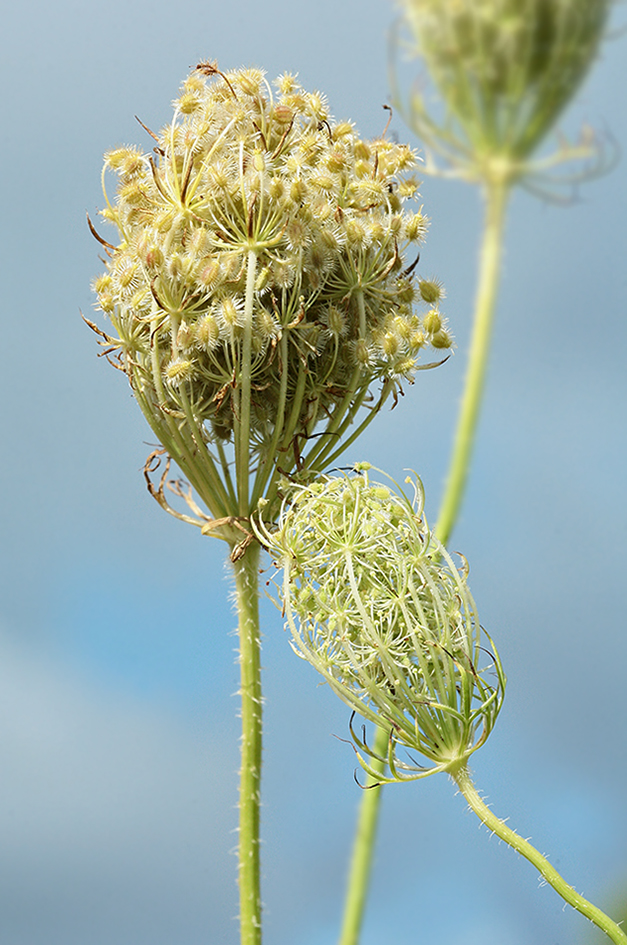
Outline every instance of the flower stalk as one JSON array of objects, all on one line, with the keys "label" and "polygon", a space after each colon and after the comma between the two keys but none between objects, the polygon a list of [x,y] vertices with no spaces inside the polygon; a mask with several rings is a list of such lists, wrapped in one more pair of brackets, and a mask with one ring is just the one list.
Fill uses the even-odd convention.
[{"label": "flower stalk", "polygon": [[506,180],[488,180],[485,185],[485,217],[479,264],[479,274],[466,376],[444,491],[437,520],[436,532],[442,544],[447,544],[458,518],[470,469],[486,378],[493,328],[503,247],[506,210],[511,184]]},{"label": "flower stalk", "polygon": [[588,919],[603,932],[617,945],[627,945],[627,936],[621,927],[601,910],[578,893],[563,878],[547,859],[526,840],[521,837],[503,821],[494,814],[481,798],[474,785],[467,767],[463,765],[457,771],[453,770],[449,772],[453,780],[468,803],[470,808],[488,828],[492,832],[530,862],[542,876],[569,905]]},{"label": "flower stalk", "polygon": [[262,754],[262,699],[260,654],[261,648],[259,622],[258,589],[259,546],[254,544],[233,563],[239,628],[239,645],[241,720],[242,724],[239,811],[238,874],[240,905],[240,933],[241,945],[260,945],[262,923],[260,881],[260,801]]},{"label": "flower stalk", "polygon": [[361,802],[348,876],[345,904],[339,940],[339,945],[354,945],[358,942],[365,913],[369,877],[371,872],[380,810],[380,797],[382,790],[380,779],[384,774],[386,767],[385,755],[389,740],[389,732],[384,726],[377,726],[375,734],[373,748],[375,756],[371,761],[371,773],[367,775],[364,793]]},{"label": "flower stalk", "polygon": [[[480,258],[479,275],[467,372],[448,471],[435,531],[443,545],[448,542],[458,518],[470,469],[473,448],[479,419],[489,357],[498,288],[507,201],[511,187],[507,181],[488,181],[485,186],[485,219]],[[346,890],[341,933],[337,945],[358,945],[369,885],[383,788],[379,787],[365,792],[360,801]],[[388,738],[385,729],[376,729],[375,748]],[[378,779],[384,776],[385,762],[378,761]]]}]

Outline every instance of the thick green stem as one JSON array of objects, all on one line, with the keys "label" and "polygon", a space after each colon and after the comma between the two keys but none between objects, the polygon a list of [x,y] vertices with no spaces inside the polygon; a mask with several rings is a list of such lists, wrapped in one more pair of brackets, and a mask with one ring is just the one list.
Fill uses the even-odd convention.
[{"label": "thick green stem", "polygon": [[603,912],[579,894],[567,883],[553,866],[526,840],[521,837],[494,814],[481,799],[471,779],[468,769],[464,766],[451,775],[472,810],[487,827],[491,831],[529,861],[565,901],[587,918],[610,938],[617,945],[627,945],[627,936],[623,930]]},{"label": "thick green stem", "polygon": [[261,945],[260,848],[260,788],[262,753],[262,707],[258,597],[258,578],[259,546],[254,542],[247,549],[245,554],[234,563],[237,610],[238,614],[241,710],[242,730],[239,811],[239,842],[238,849],[241,945]]},{"label": "thick green stem", "polygon": [[[339,945],[357,945],[363,920],[371,871],[379,812],[382,787],[371,787],[377,782],[369,774],[361,802],[350,867],[342,926]],[[385,758],[389,739],[389,731],[378,726],[375,734],[374,749],[375,755]],[[374,758],[371,763],[372,768],[383,773],[386,767],[385,762]]]},{"label": "thick green stem", "polygon": [[485,224],[480,255],[479,278],[476,298],[472,337],[465,385],[444,494],[441,504],[436,527],[437,536],[443,544],[447,543],[458,517],[468,476],[485,382],[498,286],[506,206],[511,184],[501,181],[488,181],[485,186]]}]

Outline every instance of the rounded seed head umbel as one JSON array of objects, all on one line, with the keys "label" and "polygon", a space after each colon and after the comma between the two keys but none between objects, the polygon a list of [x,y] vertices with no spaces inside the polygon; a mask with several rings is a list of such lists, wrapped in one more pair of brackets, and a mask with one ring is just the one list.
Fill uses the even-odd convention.
[{"label": "rounded seed head umbel", "polygon": [[[414,779],[439,771],[452,771],[484,742],[495,724],[504,696],[505,676],[493,645],[480,626],[475,604],[468,587],[466,562],[459,568],[428,528],[423,513],[423,492],[419,480],[415,480],[413,502],[404,492],[370,479],[369,464],[359,464],[356,475],[327,478],[294,490],[284,504],[276,531],[260,527],[260,534],[283,572],[283,580],[276,585],[297,653],[309,661],[350,708],[390,731],[388,759],[391,780]],[[398,757],[399,746],[421,753],[432,764],[428,768]],[[363,765],[369,771],[367,757],[373,755],[366,742],[352,730]]]},{"label": "rounded seed head umbel", "polygon": [[[128,374],[141,406],[157,434],[174,418],[183,426],[193,420],[210,446],[229,440],[244,410],[236,399],[244,359],[249,358],[251,449],[261,463],[280,447],[282,468],[289,470],[302,461],[293,439],[310,437],[318,421],[328,419],[337,405],[364,396],[364,386],[378,379],[411,380],[421,352],[435,337],[438,350],[453,343],[446,327],[430,333],[412,307],[414,268],[402,260],[406,248],[422,244],[428,223],[419,205],[410,214],[403,208],[417,193],[418,182],[411,175],[417,156],[408,146],[382,138],[368,142],[359,138],[351,122],[333,122],[323,94],[306,92],[293,75],[282,75],[271,88],[260,69],[221,73],[213,63],[202,63],[184,82],[171,123],[157,136],[153,155],[134,147],[119,147],[105,155],[105,169],[118,175],[117,193],[101,214],[118,228],[120,242],[109,246],[105,274],[94,281],[100,307],[116,328],[118,338],[108,338],[109,353],[118,345],[120,366]],[[243,342],[248,318],[253,319],[250,344]]]}]

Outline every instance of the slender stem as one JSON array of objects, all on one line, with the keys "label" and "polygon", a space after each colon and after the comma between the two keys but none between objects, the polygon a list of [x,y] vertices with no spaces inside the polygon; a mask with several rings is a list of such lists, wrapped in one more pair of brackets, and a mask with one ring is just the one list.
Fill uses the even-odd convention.
[{"label": "slender stem", "polygon": [[[194,458],[197,452],[201,457],[207,453],[201,439],[200,452],[192,434],[186,436],[179,427],[171,413],[162,410],[158,411],[165,421],[155,429],[155,406],[165,405],[168,399],[165,392],[161,370],[159,345],[157,339],[151,346],[150,367],[154,392],[157,398],[157,405],[148,403],[141,392],[141,385],[133,385],[140,406],[145,417],[159,439],[202,497],[212,514],[219,518],[229,513],[223,484],[212,463],[195,463]],[[156,331],[157,323],[153,319],[152,331]],[[191,449],[188,441],[191,437]]]},{"label": "slender stem", "polygon": [[224,443],[220,438],[216,438],[215,447],[217,451],[221,467],[224,484],[230,501],[233,508],[237,508],[237,501],[227,458],[224,448]]},{"label": "slender stem", "polygon": [[[369,775],[361,802],[350,867],[344,913],[339,945],[357,945],[363,921],[372,862],[380,806],[381,786],[371,787],[377,780]],[[387,751],[389,736],[389,730],[377,726],[374,743],[374,754],[384,759]],[[386,766],[385,761],[375,757],[372,762],[371,766],[375,772],[383,773]]]},{"label": "slender stem", "polygon": [[239,515],[244,516],[249,515],[249,478],[250,456],[251,368],[254,290],[257,258],[256,250],[250,249],[248,253],[244,317],[244,333],[242,346],[241,369],[239,380],[239,395],[238,399],[239,415],[235,428],[236,476],[238,493]]},{"label": "slender stem", "polygon": [[[328,456],[324,456],[324,465],[330,465],[358,439],[381,410],[393,388],[393,381],[385,380],[379,399],[375,406],[368,408],[368,414],[364,419],[348,438],[342,439],[336,450]],[[365,397],[365,392],[363,396],[359,396],[356,409],[350,411],[349,416],[350,423],[352,422]],[[316,464],[318,468],[322,468],[322,464],[319,458]],[[307,466],[312,465],[307,456]]]},{"label": "slender stem", "polygon": [[[322,469],[326,462],[326,457],[334,450],[339,438],[346,428],[345,424],[347,411],[350,415],[351,407],[354,403],[355,395],[363,381],[363,372],[361,366],[355,365],[351,378],[346,387],[343,399],[335,408],[330,421],[325,430],[325,436],[320,438],[318,445],[309,452],[308,465],[313,465],[315,460],[317,469]],[[363,290],[359,289],[354,293],[359,315],[359,338],[364,339],[366,334],[367,317]],[[366,394],[368,385],[362,386],[362,392],[359,399],[359,406]],[[352,416],[346,425],[352,421]]]},{"label": "slender stem", "polygon": [[242,557],[234,563],[237,608],[239,621],[239,649],[242,734],[239,807],[239,843],[238,847],[241,945],[261,945],[260,845],[260,788],[262,753],[262,708],[258,598],[258,578],[259,546],[253,542]]},{"label": "slender stem", "polygon": [[358,368],[354,373],[343,399],[334,409],[324,431],[324,435],[319,438],[317,444],[307,453],[307,467],[321,469],[329,465],[329,455],[343,452],[346,447],[342,441],[343,434],[352,423],[362,404],[368,392],[368,385],[363,383],[360,390],[359,383],[361,376],[361,372]]},{"label": "slender stem", "polygon": [[299,365],[297,381],[293,393],[289,392],[289,399],[291,406],[289,415],[283,424],[280,441],[276,449],[277,460],[274,465],[271,476],[266,489],[266,498],[271,504],[276,497],[278,482],[283,474],[280,467],[290,470],[295,462],[297,454],[295,443],[295,435],[298,425],[306,389],[307,375],[307,369],[301,360]]},{"label": "slender stem", "polygon": [[280,384],[274,432],[268,449],[260,460],[259,470],[254,485],[251,501],[251,507],[255,509],[258,499],[262,496],[265,485],[276,466],[278,454],[277,449],[284,430],[288,379],[288,339],[285,330],[281,335],[279,343]]},{"label": "slender stem", "polygon": [[480,257],[479,278],[476,297],[474,323],[464,390],[444,494],[441,504],[436,529],[437,536],[443,544],[447,543],[458,517],[467,480],[485,383],[499,277],[506,206],[510,188],[508,183],[500,181],[487,181],[485,188],[485,222]]},{"label": "slender stem", "polygon": [[185,390],[181,389],[179,396],[180,402],[187,420],[187,425],[194,449],[193,454],[196,461],[194,464],[198,469],[202,469],[206,479],[210,483],[211,494],[216,496],[215,501],[219,501],[225,510],[229,509],[229,497],[211,455],[203,438],[198,422],[194,416],[190,401]]},{"label": "slender stem", "polygon": [[464,766],[456,772],[450,773],[472,810],[487,827],[533,865],[543,877],[567,903],[587,918],[610,938],[617,945],[627,945],[627,936],[623,930],[603,912],[579,894],[567,883],[553,866],[528,841],[523,839],[494,814],[481,799],[471,779],[468,768]]}]

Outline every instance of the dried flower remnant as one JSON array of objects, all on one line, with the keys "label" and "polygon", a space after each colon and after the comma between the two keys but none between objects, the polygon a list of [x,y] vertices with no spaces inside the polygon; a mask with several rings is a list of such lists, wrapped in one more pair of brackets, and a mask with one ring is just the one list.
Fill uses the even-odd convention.
[{"label": "dried flower remnant", "polygon": [[156,435],[215,516],[247,516],[263,494],[275,501],[279,475],[324,468],[367,423],[389,395],[425,365],[418,362],[422,349],[431,344],[439,356],[453,342],[442,316],[438,330],[430,332],[412,304],[425,304],[402,257],[408,245],[422,243],[428,223],[420,207],[408,214],[403,206],[416,195],[418,182],[409,175],[417,160],[410,148],[383,138],[369,143],[359,138],[350,122],[334,123],[322,94],[306,92],[291,74],[276,79],[274,92],[259,69],[220,72],[215,63],[204,62],[188,77],[174,106],[173,122],[158,135],[154,156],[133,147],[119,147],[105,155],[105,170],[118,174],[117,196],[101,214],[119,228],[120,245],[107,244],[107,271],[94,282],[100,306],[118,334],[105,339],[110,354],[115,346],[140,406]]},{"label": "dried flower remnant", "polygon": [[[456,772],[485,741],[493,727],[503,701],[505,677],[493,645],[479,624],[477,611],[467,584],[467,567],[457,568],[444,547],[430,531],[423,515],[423,492],[419,480],[414,482],[415,496],[413,503],[404,493],[370,480],[368,463],[361,463],[355,476],[331,477],[294,489],[283,505],[276,530],[257,523],[258,532],[284,573],[277,592],[298,654],[312,663],[342,700],[367,719],[390,731],[387,761],[390,774],[373,773],[378,781],[418,779],[438,771]],[[362,764],[372,774],[368,758],[376,757],[367,742],[352,729]],[[429,768],[397,757],[399,746],[418,752],[432,762]]]}]

